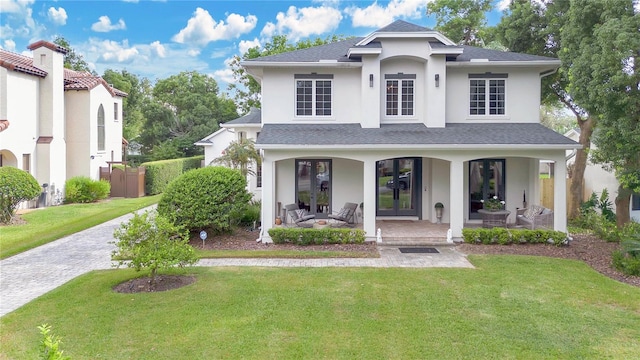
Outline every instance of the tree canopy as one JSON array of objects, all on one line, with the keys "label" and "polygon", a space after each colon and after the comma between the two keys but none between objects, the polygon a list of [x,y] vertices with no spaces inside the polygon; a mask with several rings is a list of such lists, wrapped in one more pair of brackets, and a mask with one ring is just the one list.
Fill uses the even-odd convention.
[{"label": "tree canopy", "polygon": [[72,70],[79,71],[85,71],[97,75],[95,71],[90,69],[89,65],[84,59],[82,55],[77,54],[68,41],[64,37],[58,36],[54,39],[53,43],[57,45],[61,46],[67,49],[68,51],[64,58],[64,67]]},{"label": "tree canopy", "polygon": [[441,32],[450,39],[458,44],[467,45],[483,45],[489,39],[483,39],[487,21],[485,13],[493,9],[492,0],[435,0],[427,5],[427,15],[435,15],[436,21],[435,29]]}]

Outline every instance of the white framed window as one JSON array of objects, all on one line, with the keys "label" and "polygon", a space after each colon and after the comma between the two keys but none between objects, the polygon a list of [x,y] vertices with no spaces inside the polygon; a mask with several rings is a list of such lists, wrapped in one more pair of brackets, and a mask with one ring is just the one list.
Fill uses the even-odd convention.
[{"label": "white framed window", "polygon": [[114,121],[118,121],[119,120],[118,111],[118,103],[116,102],[114,102]]},{"label": "white framed window", "polygon": [[508,74],[495,74],[488,73],[484,74],[469,74],[470,82],[469,115],[506,115],[506,85]]},{"label": "white framed window", "polygon": [[309,74],[294,74],[296,87],[295,112],[296,116],[303,117],[312,116],[325,117],[332,116],[332,83],[333,75]]},{"label": "white framed window", "polygon": [[386,98],[385,97],[386,113],[387,116],[413,116],[415,107],[415,74],[407,74],[400,73],[396,74],[385,74],[385,78]]},{"label": "white framed window", "polygon": [[105,125],[105,114],[103,105],[101,104],[99,107],[97,117],[97,143],[98,151],[105,151],[105,140],[106,136]]}]

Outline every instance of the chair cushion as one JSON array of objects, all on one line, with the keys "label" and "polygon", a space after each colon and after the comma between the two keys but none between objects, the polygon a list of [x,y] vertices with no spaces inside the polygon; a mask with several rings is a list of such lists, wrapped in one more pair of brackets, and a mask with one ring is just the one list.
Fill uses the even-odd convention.
[{"label": "chair cushion", "polygon": [[347,208],[343,208],[337,213],[336,217],[345,218],[349,213],[351,211]]},{"label": "chair cushion", "polygon": [[544,209],[545,208],[538,205],[532,205],[527,209],[526,209],[523,215],[525,218],[533,220],[535,216],[536,216],[541,214]]},{"label": "chair cushion", "polygon": [[305,209],[298,209],[294,211],[296,212],[297,218],[302,218],[307,215],[307,213]]}]

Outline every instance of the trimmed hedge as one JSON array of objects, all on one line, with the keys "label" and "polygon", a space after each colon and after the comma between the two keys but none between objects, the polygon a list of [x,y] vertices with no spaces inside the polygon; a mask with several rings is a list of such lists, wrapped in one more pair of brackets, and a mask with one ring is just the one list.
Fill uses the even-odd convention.
[{"label": "trimmed hedge", "polygon": [[360,244],[365,242],[365,232],[360,229],[330,228],[317,229],[305,228],[288,228],[280,227],[268,229],[268,232],[274,243],[279,244],[290,243],[298,245],[312,245],[335,244]]},{"label": "trimmed hedge", "polygon": [[551,243],[557,246],[568,244],[569,239],[566,233],[552,230],[539,230],[517,229],[510,229],[498,227],[492,228],[463,228],[462,233],[464,242],[472,244],[498,244],[502,245],[519,244]]},{"label": "trimmed hedge", "polygon": [[163,193],[170,182],[189,170],[200,168],[201,164],[204,159],[204,155],[194,156],[195,157],[147,162],[139,165],[146,167],[145,180],[145,195],[154,195]]},{"label": "trimmed hedge", "polygon": [[65,197],[64,202],[68,204],[71,203],[89,203],[108,198],[111,186],[109,182],[105,180],[93,180],[88,177],[81,176],[77,176],[66,181],[65,186]]}]

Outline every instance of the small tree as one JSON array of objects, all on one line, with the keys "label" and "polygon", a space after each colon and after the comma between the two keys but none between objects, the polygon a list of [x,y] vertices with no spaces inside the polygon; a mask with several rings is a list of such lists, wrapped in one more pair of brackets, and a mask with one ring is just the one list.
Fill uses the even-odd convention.
[{"label": "small tree", "polygon": [[153,211],[147,211],[141,214],[134,214],[134,217],[114,231],[114,237],[118,240],[116,243],[117,249],[112,252],[112,259],[119,261],[118,266],[126,263],[128,267],[133,267],[137,271],[144,269],[149,270],[150,282],[153,288],[158,270],[165,270],[177,266],[181,267],[195,264],[198,259],[192,247],[188,243],[190,234],[182,227],[173,225],[169,220]]},{"label": "small tree", "polygon": [[6,224],[10,223],[14,215],[18,205],[23,201],[33,199],[39,195],[41,189],[35,178],[27,172],[13,167],[0,167],[0,222]]},{"label": "small tree", "polygon": [[51,334],[51,326],[47,324],[42,324],[44,325],[38,326],[38,328],[42,337],[40,344],[40,359],[49,360],[69,360],[70,358],[63,355],[63,351],[60,350],[61,340],[58,336]]},{"label": "small tree", "polygon": [[260,155],[255,148],[254,141],[250,139],[243,139],[236,141],[232,141],[224,151],[223,155],[212,161],[214,162],[223,164],[234,169],[239,169],[244,176],[251,175],[255,175],[254,171],[248,166],[254,163],[260,166]]}]

